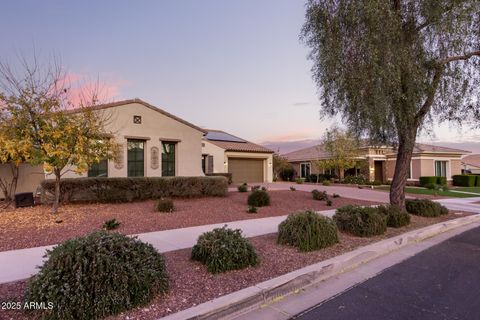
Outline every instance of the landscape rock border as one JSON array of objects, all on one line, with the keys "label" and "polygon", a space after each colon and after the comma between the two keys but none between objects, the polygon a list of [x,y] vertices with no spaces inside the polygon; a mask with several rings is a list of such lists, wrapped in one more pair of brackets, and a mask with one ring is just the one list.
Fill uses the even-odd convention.
[{"label": "landscape rock border", "polygon": [[356,249],[352,251],[320,262],[246,288],[162,318],[167,320],[192,319],[219,319],[232,316],[252,310],[272,301],[278,301],[291,294],[341,273],[354,269],[360,265],[408,245],[417,243],[434,236],[472,223],[480,222],[480,213],[469,216],[450,220],[415,230]]}]

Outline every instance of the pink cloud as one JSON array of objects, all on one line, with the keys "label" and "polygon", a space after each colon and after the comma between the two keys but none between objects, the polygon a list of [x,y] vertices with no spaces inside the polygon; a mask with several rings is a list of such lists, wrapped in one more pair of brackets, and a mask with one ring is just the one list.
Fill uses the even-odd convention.
[{"label": "pink cloud", "polygon": [[83,74],[70,72],[65,75],[63,85],[67,90],[67,97],[69,108],[76,108],[84,104],[88,104],[95,99],[96,104],[108,103],[119,99],[121,94],[121,89],[129,84],[129,82],[123,79],[111,75],[94,79]]},{"label": "pink cloud", "polygon": [[283,134],[270,136],[264,138],[263,141],[266,142],[280,142],[295,141],[309,139],[315,138],[313,133],[312,132],[300,131],[290,131],[292,132],[287,132]]}]

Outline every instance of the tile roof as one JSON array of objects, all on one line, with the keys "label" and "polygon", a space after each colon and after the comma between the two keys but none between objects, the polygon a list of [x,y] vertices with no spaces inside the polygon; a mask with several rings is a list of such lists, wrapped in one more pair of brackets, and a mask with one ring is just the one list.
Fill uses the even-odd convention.
[{"label": "tile roof", "polygon": [[480,154],[474,154],[472,155],[468,155],[461,159],[461,161],[463,164],[470,165],[476,167],[480,167]]},{"label": "tile roof", "polygon": [[448,153],[465,154],[470,153],[472,152],[464,150],[458,149],[445,147],[432,145],[417,143],[416,143],[413,151],[414,153],[429,152]]},{"label": "tile roof", "polygon": [[[160,113],[177,121],[195,129],[205,134],[207,131],[191,123],[163,110],[144,101],[138,98],[123,100],[105,104],[97,105],[90,107],[91,110],[101,110],[110,108],[129,104],[136,103],[140,104],[155,111]],[[70,111],[71,113],[82,112],[78,108]]]},{"label": "tile roof", "polygon": [[329,153],[327,153],[324,149],[322,145],[318,145],[314,146],[299,150],[288,153],[281,155],[284,157],[289,161],[292,162],[305,161],[321,159],[328,159],[329,157]]},{"label": "tile roof", "polygon": [[207,133],[210,132],[218,132],[227,134],[245,142],[228,141],[208,139],[209,138],[204,137],[205,140],[215,145],[228,151],[244,152],[267,153],[273,153],[275,152],[267,148],[251,142],[245,140],[220,130],[216,130],[206,129]]},{"label": "tile roof", "polygon": [[[322,145],[319,145],[307,148],[284,154],[282,156],[286,158],[289,162],[307,161],[321,159],[329,159],[329,154],[324,149]],[[414,153],[423,153],[427,152],[434,153],[445,153],[462,154],[471,153],[468,151],[457,149],[438,146],[417,143],[414,148]],[[361,147],[365,149],[365,146]]]}]

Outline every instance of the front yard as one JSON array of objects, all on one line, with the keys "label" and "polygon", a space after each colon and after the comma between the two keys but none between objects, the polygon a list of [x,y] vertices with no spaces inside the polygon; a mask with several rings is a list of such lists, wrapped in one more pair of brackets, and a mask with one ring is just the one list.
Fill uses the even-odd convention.
[{"label": "front yard", "polygon": [[[325,210],[337,208],[348,204],[371,205],[373,202],[344,198],[332,198],[332,206],[326,206],[325,202],[313,200],[311,193],[299,191],[270,191],[271,205],[267,207],[258,208],[258,214],[247,214],[247,198],[250,193],[229,192],[227,197],[220,198],[216,197],[189,199],[174,199],[175,212],[169,213],[160,213],[154,211],[155,200],[129,203],[99,204],[70,204],[62,206],[58,215],[50,214],[50,206],[45,205],[6,211],[0,211],[0,251],[56,244],[70,238],[87,234],[95,230],[100,230],[105,221],[114,218],[122,224],[115,231],[125,234],[132,234],[195,226],[274,216],[285,215],[296,211],[309,209],[318,210]],[[58,219],[63,222],[57,224]]]},{"label": "front yard", "polygon": [[[433,218],[427,218],[412,215],[410,225],[397,229],[389,228],[385,234],[368,238],[362,238],[339,232],[339,243],[327,248],[311,252],[301,252],[292,247],[276,245],[277,233],[251,238],[250,240],[259,255],[261,262],[257,267],[250,267],[246,269],[217,274],[208,273],[204,265],[190,260],[191,249],[187,249],[164,253],[169,277],[170,292],[164,296],[160,295],[148,304],[144,306],[116,316],[109,317],[108,319],[134,319],[138,320],[155,319],[199,304],[258,283],[353,250],[362,246],[401,234],[405,232],[463,216],[450,213],[450,214]],[[6,301],[22,301],[27,281],[17,281],[17,282],[0,285],[0,297]],[[20,311],[9,311],[4,314],[9,319],[34,319],[33,315],[24,313]],[[233,198],[237,198],[240,194],[232,194]],[[286,196],[279,192],[278,197]]]}]

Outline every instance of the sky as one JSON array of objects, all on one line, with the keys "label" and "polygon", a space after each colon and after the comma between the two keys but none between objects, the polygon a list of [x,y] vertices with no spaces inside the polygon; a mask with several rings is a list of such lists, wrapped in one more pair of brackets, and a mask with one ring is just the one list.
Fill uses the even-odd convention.
[{"label": "sky", "polygon": [[[307,59],[308,49],[298,38],[304,21],[305,2],[300,0],[255,0],[227,1],[223,0],[141,1],[49,1],[4,0],[2,4],[2,18],[0,22],[0,59],[15,65],[19,54],[31,58],[34,47],[40,59],[47,60],[53,56],[58,57],[71,76],[86,82],[100,80],[107,101],[140,98],[201,127],[228,131],[245,139],[279,148],[292,145],[319,141],[326,128],[339,120],[320,120],[317,91],[311,77],[311,62]],[[480,131],[462,130],[448,125],[435,125],[432,134],[420,136],[419,141],[441,143],[471,143],[472,147],[480,149],[474,142],[479,141]]]}]

